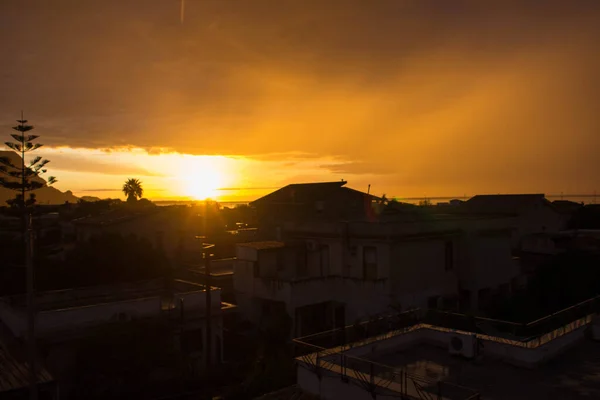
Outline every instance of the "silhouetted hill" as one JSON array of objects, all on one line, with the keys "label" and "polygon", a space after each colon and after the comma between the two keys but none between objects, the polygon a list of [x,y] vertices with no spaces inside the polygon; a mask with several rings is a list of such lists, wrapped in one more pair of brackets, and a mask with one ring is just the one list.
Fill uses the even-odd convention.
[{"label": "silhouetted hill", "polygon": [[83,196],[79,198],[81,199],[80,200],[88,202],[96,202],[101,200],[103,199],[93,196]]},{"label": "silhouetted hill", "polygon": [[[71,191],[62,192],[55,188],[46,186],[34,191],[38,204],[63,204],[67,201],[72,203],[76,203],[78,199]],[[6,206],[6,201],[16,196],[17,192],[1,187],[0,188],[0,206]],[[6,157],[11,161],[13,165],[21,165],[21,157],[16,153],[12,151],[0,151],[0,157]],[[45,183],[45,180],[40,178],[35,178],[35,179]]]}]

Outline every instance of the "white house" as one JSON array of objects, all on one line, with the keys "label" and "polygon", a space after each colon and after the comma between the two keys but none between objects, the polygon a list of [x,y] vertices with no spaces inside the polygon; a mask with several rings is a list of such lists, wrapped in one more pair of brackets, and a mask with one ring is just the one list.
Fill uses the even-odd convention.
[{"label": "white house", "polygon": [[320,222],[290,223],[283,226],[285,241],[256,242],[237,245],[237,258],[234,274],[234,288],[240,311],[255,323],[272,307],[283,308],[294,321],[296,335],[337,327],[389,311],[415,307],[475,309],[482,308],[496,294],[508,294],[514,286],[521,284],[519,265],[512,258],[510,242],[513,220],[508,218],[470,217],[464,216],[438,216],[432,219],[384,222]]},{"label": "white house", "polygon": [[[200,366],[203,366],[207,353],[207,320],[206,287],[182,280],[174,280],[171,289],[166,289],[161,280],[149,281],[41,292],[36,293],[35,300],[36,307],[35,322],[36,337],[44,344],[43,351],[45,365],[60,378],[62,371],[66,371],[74,360],[77,350],[77,340],[93,334],[102,326],[109,328],[114,323],[145,321],[161,324],[171,330],[175,344]],[[0,297],[0,320],[16,344],[22,342],[27,336],[27,303],[24,295]],[[210,292],[211,304],[211,338],[210,343],[211,361],[218,364],[222,361],[223,334],[222,321],[223,315],[235,307],[221,302],[220,289],[212,286]]]}]

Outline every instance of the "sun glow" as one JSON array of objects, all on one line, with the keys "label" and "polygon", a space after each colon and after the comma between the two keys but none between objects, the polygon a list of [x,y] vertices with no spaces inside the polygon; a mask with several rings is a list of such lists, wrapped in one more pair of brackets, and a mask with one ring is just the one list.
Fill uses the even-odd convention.
[{"label": "sun glow", "polygon": [[227,184],[227,180],[225,175],[224,166],[219,159],[213,157],[199,156],[185,157],[182,167],[182,172],[180,176],[182,181],[182,192],[186,195],[192,197],[197,200],[204,200],[210,198],[215,200],[218,196],[218,189]]},{"label": "sun glow", "polygon": [[205,171],[193,177],[189,177],[185,179],[186,185],[185,193],[197,200],[214,199],[218,196],[218,190],[221,186],[222,179],[217,171]]}]

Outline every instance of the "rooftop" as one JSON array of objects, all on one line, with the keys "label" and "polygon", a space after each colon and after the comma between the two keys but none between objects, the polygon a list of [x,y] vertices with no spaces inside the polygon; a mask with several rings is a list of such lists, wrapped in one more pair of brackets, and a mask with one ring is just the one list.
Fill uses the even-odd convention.
[{"label": "rooftop", "polygon": [[281,248],[286,247],[286,243],[285,242],[277,241],[260,241],[258,242],[253,242],[241,243],[237,244],[238,246],[252,248],[257,250],[261,250]]},{"label": "rooftop", "polygon": [[[391,391],[419,398],[428,398],[433,395],[440,399],[455,400],[478,399],[479,394],[487,399],[520,399],[541,398],[556,399],[577,398],[588,395],[592,398],[600,397],[600,343],[585,339],[585,334],[600,308],[600,296],[527,324],[522,324],[430,310],[414,310],[296,339],[299,368],[312,372],[299,372],[299,383],[304,390],[310,390],[314,393],[331,390],[323,379],[318,389],[312,385],[310,375],[319,370],[335,379],[331,382],[351,381],[374,393],[386,395]],[[450,354],[449,348],[456,340],[464,344],[461,348],[471,352],[470,359]]]},{"label": "rooftop", "polygon": [[121,209],[113,210],[97,215],[80,218],[73,221],[76,225],[109,226],[134,220],[138,218],[154,214],[165,210],[160,207],[137,210]]},{"label": "rooftop", "polygon": [[289,399],[298,400],[319,400],[319,397],[307,393],[303,391],[298,385],[294,385],[269,393],[268,393],[254,399],[255,400],[291,400]]},{"label": "rooftop", "polygon": [[[149,281],[116,284],[103,286],[85,287],[62,290],[40,292],[36,293],[36,308],[40,311],[47,311],[67,309],[130,300],[144,299],[161,295],[165,289],[164,282],[158,279]],[[181,293],[199,291],[204,291],[206,286],[181,280],[174,280],[174,292]],[[12,307],[19,308],[25,308],[27,304],[25,295],[13,295],[4,298]],[[218,288],[211,288],[214,290]]]},{"label": "rooftop", "polygon": [[290,184],[260,198],[252,202],[251,205],[274,204],[287,204],[296,203],[294,204],[311,203],[320,200],[326,200],[327,197],[333,194],[343,193],[350,196],[353,195],[365,196],[366,198],[377,199],[377,197],[351,188],[344,187],[347,182],[343,181],[326,182],[304,183]]},{"label": "rooftop", "polygon": [[485,358],[485,348],[483,361],[474,361],[452,356],[446,349],[427,344],[422,344],[402,350],[376,353],[366,359],[434,380],[440,380],[476,389],[486,399],[555,399],[600,398],[600,343],[586,340],[554,360],[535,369],[526,369],[516,368],[498,360]]},{"label": "rooftop", "polygon": [[498,194],[496,195],[477,195],[471,198],[463,204],[464,208],[469,212],[484,213],[498,213],[515,214],[519,212],[521,208],[541,202],[543,202],[548,205],[552,204],[546,199],[544,194]]}]

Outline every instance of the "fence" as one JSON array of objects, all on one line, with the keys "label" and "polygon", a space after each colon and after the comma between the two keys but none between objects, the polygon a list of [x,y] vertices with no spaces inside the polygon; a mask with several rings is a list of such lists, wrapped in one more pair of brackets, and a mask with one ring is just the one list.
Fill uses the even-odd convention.
[{"label": "fence", "polygon": [[457,330],[476,333],[479,338],[524,348],[536,348],[590,323],[596,314],[600,313],[600,295],[538,320],[523,324],[434,310],[415,309],[396,314],[384,316],[341,328],[306,336],[295,340],[297,357],[317,370],[324,369],[340,375],[343,380],[352,380],[374,393],[378,390],[389,390],[424,399],[444,398],[449,399],[479,399],[479,395],[475,390],[441,381],[434,381],[408,373],[403,370],[349,355],[346,351],[357,343],[364,345],[390,337],[425,328],[440,330]]},{"label": "fence", "polygon": [[345,347],[339,347],[331,349],[326,349],[316,345],[296,340],[296,348],[300,356],[298,357],[303,363],[319,373],[323,370],[338,375],[342,381],[352,383],[371,393],[383,395],[393,393],[397,393],[414,398],[430,400],[438,399],[459,400],[477,400],[481,397],[476,390],[447,382],[429,379],[406,372],[404,369],[392,367],[344,353]]}]

